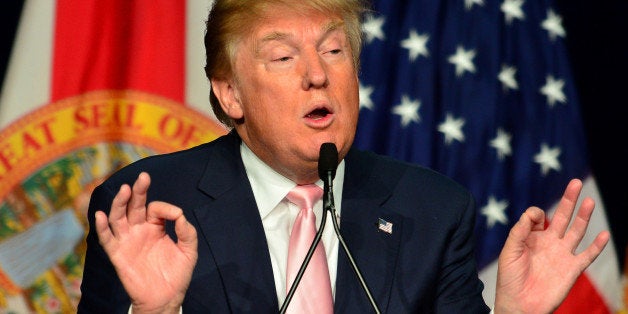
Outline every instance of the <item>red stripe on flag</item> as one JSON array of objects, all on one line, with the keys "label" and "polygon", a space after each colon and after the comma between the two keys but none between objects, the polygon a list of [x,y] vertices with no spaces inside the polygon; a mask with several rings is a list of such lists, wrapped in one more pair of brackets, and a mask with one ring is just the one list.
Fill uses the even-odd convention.
[{"label": "red stripe on flag", "polygon": [[184,103],[185,51],[185,1],[157,0],[120,0],[92,1],[58,0],[57,7],[55,28],[51,101],[57,100],[94,90],[109,89],[134,89],[167,97],[179,102]]},{"label": "red stripe on flag", "polygon": [[585,271],[577,280],[567,297],[558,309],[553,314],[575,314],[580,313],[585,314],[607,314],[612,313],[595,287],[591,282]]}]

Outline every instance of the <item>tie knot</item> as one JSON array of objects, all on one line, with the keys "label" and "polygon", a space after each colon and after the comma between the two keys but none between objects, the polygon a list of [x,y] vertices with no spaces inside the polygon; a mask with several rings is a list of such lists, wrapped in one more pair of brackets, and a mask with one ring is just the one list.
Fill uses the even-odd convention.
[{"label": "tie knot", "polygon": [[306,185],[298,185],[289,192],[286,197],[291,202],[297,205],[301,209],[312,209],[315,202],[321,198],[323,194],[323,190],[318,186],[314,184],[310,184]]}]

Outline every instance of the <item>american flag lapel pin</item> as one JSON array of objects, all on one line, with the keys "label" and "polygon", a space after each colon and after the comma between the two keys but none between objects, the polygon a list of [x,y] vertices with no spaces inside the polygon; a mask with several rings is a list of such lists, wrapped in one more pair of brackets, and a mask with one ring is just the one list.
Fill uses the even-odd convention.
[{"label": "american flag lapel pin", "polygon": [[392,234],[393,224],[381,218],[378,218],[378,229],[389,234]]}]

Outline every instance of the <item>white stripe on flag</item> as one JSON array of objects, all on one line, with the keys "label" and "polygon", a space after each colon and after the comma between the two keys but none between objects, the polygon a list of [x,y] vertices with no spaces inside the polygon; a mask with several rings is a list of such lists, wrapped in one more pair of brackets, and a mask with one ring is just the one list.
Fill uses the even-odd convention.
[{"label": "white stripe on flag", "polygon": [[23,7],[23,11],[18,28],[0,97],[0,130],[5,128],[10,123],[42,105],[48,103],[50,96],[50,81],[52,53],[52,38],[54,30],[54,23],[55,1],[41,0],[25,0]]},{"label": "white stripe on flag", "polygon": [[[606,247],[598,257],[594,263],[590,265],[586,271],[590,279],[612,310],[618,310],[623,308],[622,302],[621,276],[617,253],[612,238]],[[578,248],[577,253],[581,252],[585,247],[592,243],[598,233],[604,230],[610,231],[605,208],[596,183],[593,177],[589,177],[583,181],[583,189],[581,193],[581,197],[587,196],[592,198],[596,204],[595,210],[590,220],[589,226],[586,234]]]},{"label": "white stripe on flag", "polygon": [[186,104],[210,116],[215,118],[209,103],[209,94],[210,84],[204,73],[205,60],[204,36],[205,30],[205,24],[209,10],[213,2],[212,0],[188,0],[186,11],[186,67],[185,96]]}]

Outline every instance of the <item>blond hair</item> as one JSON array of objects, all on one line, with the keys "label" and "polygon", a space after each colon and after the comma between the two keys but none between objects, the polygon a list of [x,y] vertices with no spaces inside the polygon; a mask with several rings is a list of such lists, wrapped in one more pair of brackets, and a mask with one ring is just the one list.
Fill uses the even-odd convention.
[{"label": "blond hair", "polygon": [[[206,52],[206,61],[205,72],[208,79],[216,78],[221,79],[226,79],[233,74],[232,66],[234,61],[237,43],[256,23],[260,23],[261,19],[270,6],[282,6],[298,12],[305,12],[313,10],[341,17],[344,22],[344,28],[351,47],[356,71],[359,67],[359,59],[362,39],[361,34],[361,17],[367,7],[365,0],[221,0],[216,0],[209,14],[206,24],[206,31],[204,41]],[[210,103],[217,118],[227,126],[232,127],[234,122],[222,109],[216,95],[210,89]]]}]

